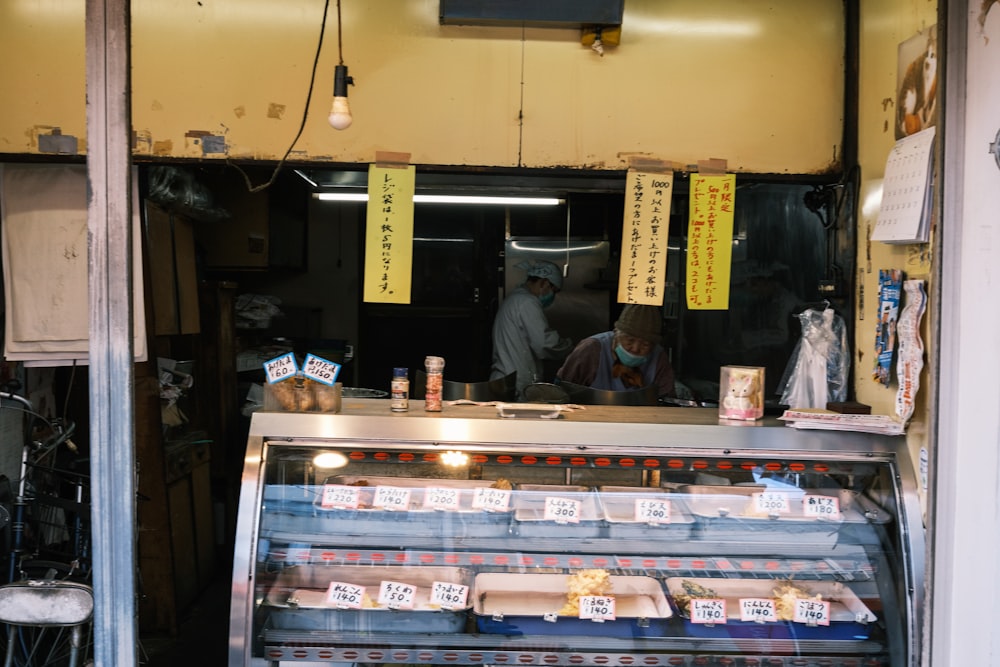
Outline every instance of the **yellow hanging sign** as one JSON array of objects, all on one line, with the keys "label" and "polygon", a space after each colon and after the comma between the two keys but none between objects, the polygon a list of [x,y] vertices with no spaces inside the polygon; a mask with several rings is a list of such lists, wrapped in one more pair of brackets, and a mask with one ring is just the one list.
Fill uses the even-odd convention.
[{"label": "yellow hanging sign", "polygon": [[413,198],[415,187],[415,168],[412,164],[404,167],[385,167],[373,163],[369,169],[366,231],[364,285],[364,302],[410,304],[411,296],[413,237]]},{"label": "yellow hanging sign", "polygon": [[692,174],[690,185],[689,223],[688,228],[686,273],[686,296],[688,310],[728,310],[735,198],[735,174],[710,175]]},{"label": "yellow hanging sign", "polygon": [[667,261],[667,246],[673,182],[673,172],[656,173],[639,171],[630,169],[627,176],[625,205],[622,236],[618,294],[617,302],[662,306],[663,302]]}]

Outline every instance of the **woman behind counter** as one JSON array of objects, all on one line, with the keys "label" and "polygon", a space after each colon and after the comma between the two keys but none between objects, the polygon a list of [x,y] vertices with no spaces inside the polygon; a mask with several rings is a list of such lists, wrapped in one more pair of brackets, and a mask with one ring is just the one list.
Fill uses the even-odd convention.
[{"label": "woman behind counter", "polygon": [[675,397],[674,373],[665,351],[660,344],[662,327],[662,316],[658,306],[627,304],[623,310],[612,331],[596,334],[579,342],[557,373],[558,380],[604,390],[623,391],[638,389],[656,384],[660,396]]}]

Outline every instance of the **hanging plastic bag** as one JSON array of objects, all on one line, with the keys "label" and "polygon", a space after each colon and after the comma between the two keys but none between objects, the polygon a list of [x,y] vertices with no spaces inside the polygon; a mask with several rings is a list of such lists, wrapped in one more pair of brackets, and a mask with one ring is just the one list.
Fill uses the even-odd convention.
[{"label": "hanging plastic bag", "polygon": [[792,408],[825,408],[829,402],[840,402],[846,400],[849,353],[845,326],[842,318],[828,307],[821,311],[808,309],[798,315],[802,331],[802,335],[793,352],[785,371],[780,387],[782,393],[780,402]]}]

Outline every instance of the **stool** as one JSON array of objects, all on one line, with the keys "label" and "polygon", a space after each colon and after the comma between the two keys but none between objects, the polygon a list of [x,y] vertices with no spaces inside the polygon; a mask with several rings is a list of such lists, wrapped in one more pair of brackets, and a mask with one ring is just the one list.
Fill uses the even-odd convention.
[{"label": "stool", "polygon": [[[84,629],[92,619],[94,603],[92,588],[84,584],[66,581],[29,579],[0,586],[0,623],[7,624],[7,649],[3,667],[12,667],[16,648],[21,644],[16,635],[20,627],[41,628],[69,628],[70,635],[69,667],[78,667],[84,644]],[[36,648],[31,645],[28,650]]]}]

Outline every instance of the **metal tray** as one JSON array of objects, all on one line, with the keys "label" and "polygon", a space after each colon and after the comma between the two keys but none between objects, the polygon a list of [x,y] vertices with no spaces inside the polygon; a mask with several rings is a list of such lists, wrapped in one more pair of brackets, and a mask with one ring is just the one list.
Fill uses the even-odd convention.
[{"label": "metal tray", "polygon": [[[866,640],[870,633],[870,624],[876,622],[876,616],[850,588],[840,582],[822,581],[796,582],[812,594],[820,594],[823,600],[830,600],[830,624],[826,626],[814,626],[785,620],[763,623],[740,620],[739,599],[744,598],[775,598],[774,589],[782,581],[767,579],[726,579],[673,577],[665,580],[671,604],[678,618],[682,620],[687,635],[698,637],[767,638],[769,639]],[[712,590],[727,603],[727,622],[711,625],[691,622],[678,600],[684,594],[683,581],[688,581]]]},{"label": "metal tray", "polygon": [[[779,514],[768,515],[757,513],[752,494],[776,490],[762,485],[743,486],[683,485],[677,490],[686,496],[685,503],[697,522],[693,537],[698,539],[761,543],[788,541],[831,546],[840,541],[855,543],[878,542],[878,537],[870,528],[872,524],[884,523],[890,520],[889,514],[858,494],[847,490],[817,489],[780,489],[789,495],[789,511]],[[837,497],[841,516],[829,519],[806,516],[802,507],[802,498],[806,495],[821,495]]]},{"label": "metal tray", "polygon": [[[694,519],[687,508],[682,495],[670,492],[666,489],[648,487],[598,486],[598,491],[602,517],[608,526],[608,537],[615,539],[641,539],[648,540],[675,539],[682,540],[690,537],[694,524]],[[645,499],[670,500],[670,523],[646,522],[636,520],[635,501]]]},{"label": "metal tray", "polygon": [[553,634],[629,637],[654,637],[668,635],[668,620],[673,613],[662,587],[655,578],[640,576],[610,576],[616,607],[616,619],[600,622],[557,613],[567,604],[569,574],[534,574],[480,573],[475,578],[473,590],[473,610],[479,632],[508,635]]},{"label": "metal tray", "polygon": [[[521,537],[558,538],[565,537],[581,539],[600,537],[602,532],[602,518],[598,504],[597,494],[588,486],[535,484],[517,484],[512,500],[514,516],[513,530]],[[580,521],[575,523],[553,521],[545,518],[545,505],[547,497],[561,497],[580,501]]]},{"label": "metal tray", "polygon": [[[445,610],[430,605],[431,586],[437,581],[470,586],[472,574],[464,568],[450,567],[366,566],[339,566],[311,565],[287,568],[279,575],[265,596],[263,607],[269,613],[271,626],[280,629],[367,632],[398,632],[443,633],[463,631],[469,603],[459,610]],[[357,609],[342,609],[326,604],[326,593],[330,583],[335,581],[364,586],[371,599],[377,602],[379,586],[385,580],[407,583],[416,587],[413,609],[391,609],[384,607]]]}]

